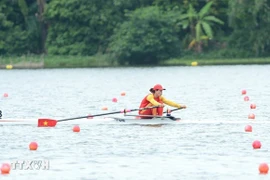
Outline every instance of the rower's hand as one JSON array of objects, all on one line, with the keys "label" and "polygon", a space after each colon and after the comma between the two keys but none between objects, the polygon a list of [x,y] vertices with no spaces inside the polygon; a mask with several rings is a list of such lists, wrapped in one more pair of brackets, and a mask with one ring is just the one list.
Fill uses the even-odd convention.
[{"label": "rower's hand", "polygon": [[164,104],[160,104],[159,107],[164,107]]}]

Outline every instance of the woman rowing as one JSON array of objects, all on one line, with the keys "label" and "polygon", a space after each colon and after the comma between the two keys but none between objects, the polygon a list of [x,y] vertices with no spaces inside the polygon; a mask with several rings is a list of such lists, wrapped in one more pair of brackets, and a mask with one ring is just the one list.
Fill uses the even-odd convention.
[{"label": "woman rowing", "polygon": [[[162,94],[163,90],[166,90],[160,84],[156,84],[153,88],[150,89],[151,94],[149,94],[146,96],[145,96],[140,105],[140,108],[144,108],[154,106],[159,106],[158,108],[154,108],[142,110],[139,111],[139,115],[141,115],[142,116],[138,116],[142,119],[150,119],[154,117],[150,117],[151,116],[162,116],[163,114],[164,103],[165,104],[173,107],[180,108],[186,108],[186,106],[185,105],[181,105],[165,98]],[[149,115],[149,116],[148,118],[147,115]]]}]

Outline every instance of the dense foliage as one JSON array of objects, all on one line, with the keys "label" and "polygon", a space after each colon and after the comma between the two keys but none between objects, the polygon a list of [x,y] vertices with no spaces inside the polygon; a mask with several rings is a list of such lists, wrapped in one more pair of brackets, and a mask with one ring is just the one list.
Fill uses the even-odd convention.
[{"label": "dense foliage", "polygon": [[180,41],[177,35],[178,28],[174,27],[174,22],[170,15],[167,14],[160,11],[158,7],[152,6],[148,6],[150,7],[141,8],[134,11],[127,16],[129,17],[128,21],[123,22],[113,35],[110,46],[110,51],[114,54],[121,63],[129,62],[129,64],[146,64],[144,63],[152,64],[156,63],[158,60],[167,59],[173,56],[180,54]]},{"label": "dense foliage", "polygon": [[160,0],[75,0],[0,0],[0,55],[46,54],[53,55],[82,55],[90,56],[100,54],[106,55],[122,64],[154,64],[161,60],[190,55],[197,55],[208,54],[213,56],[230,58],[239,57],[265,57],[270,55],[270,37],[268,33],[270,26],[270,0],[172,0],[168,1]]}]

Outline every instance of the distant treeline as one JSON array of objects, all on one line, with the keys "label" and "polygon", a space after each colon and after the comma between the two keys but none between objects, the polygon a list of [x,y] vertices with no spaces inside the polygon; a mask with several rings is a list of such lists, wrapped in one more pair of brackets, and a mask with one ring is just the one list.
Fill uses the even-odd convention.
[{"label": "distant treeline", "polygon": [[133,64],[156,63],[161,60],[185,56],[211,54],[216,57],[227,58],[270,57],[270,0],[0,0],[0,55],[4,56],[32,54],[65,55],[94,56],[98,54],[103,54],[124,64]]}]

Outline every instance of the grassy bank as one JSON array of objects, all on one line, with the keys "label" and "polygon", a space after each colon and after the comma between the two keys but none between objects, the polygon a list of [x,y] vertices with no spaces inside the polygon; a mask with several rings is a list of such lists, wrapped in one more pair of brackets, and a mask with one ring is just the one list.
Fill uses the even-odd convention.
[{"label": "grassy bank", "polygon": [[47,68],[80,68],[91,67],[110,67],[117,66],[117,63],[110,59],[108,56],[104,55],[97,55],[95,56],[48,56],[45,58],[44,67]]},{"label": "grassy bank", "polygon": [[12,65],[13,70],[14,69],[35,68],[73,68],[98,67],[110,67],[117,66],[117,63],[111,60],[108,56],[104,55],[88,56],[58,56],[30,55],[26,55],[24,56],[18,56],[0,57],[0,68],[4,69],[8,66]]},{"label": "grassy bank", "polygon": [[165,61],[162,62],[161,65],[170,66],[177,66],[181,65],[184,66],[188,66],[192,65],[192,62],[197,62],[198,67],[199,66],[212,65],[242,65],[261,64],[270,64],[270,57],[266,58],[247,58],[239,59],[241,58],[235,59],[183,59],[185,58],[177,59],[172,59]]},{"label": "grassy bank", "polygon": [[[0,68],[5,69],[7,68],[7,65],[12,65],[12,69],[35,68],[76,68],[99,67],[118,67],[122,66],[105,55],[87,56],[39,56],[27,55],[29,56],[11,57],[0,57]],[[252,64],[270,64],[270,57],[266,58],[256,58],[234,59],[199,59],[187,57],[185,58],[173,59],[162,61],[158,64],[152,66],[187,66],[196,65],[200,66],[211,65],[239,65],[241,64],[245,65]]]}]

